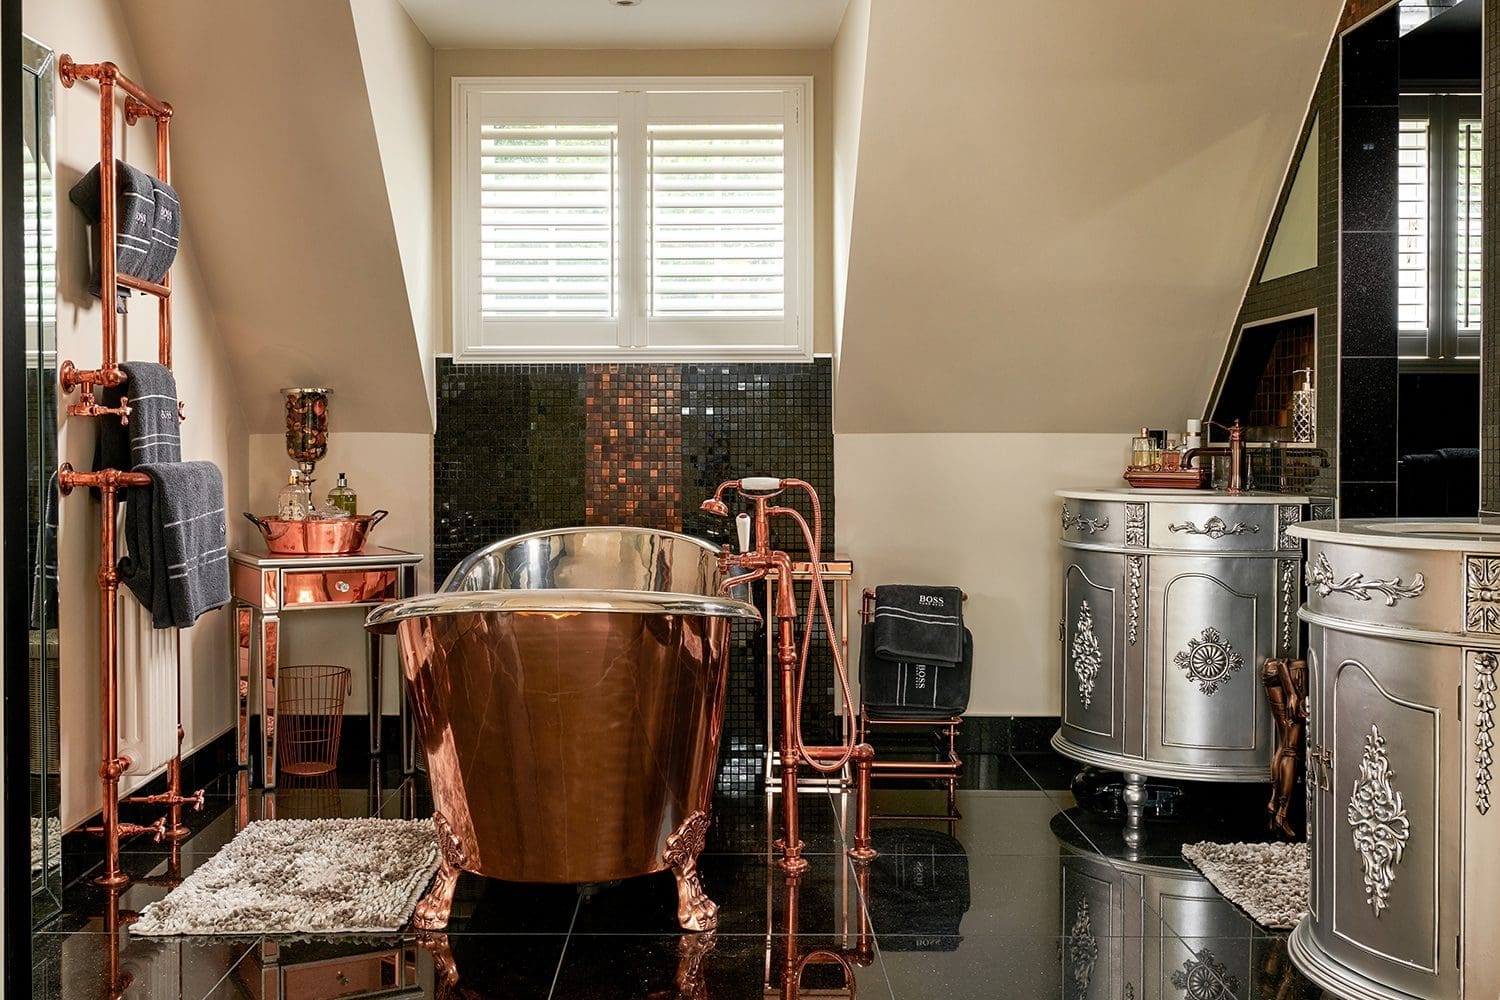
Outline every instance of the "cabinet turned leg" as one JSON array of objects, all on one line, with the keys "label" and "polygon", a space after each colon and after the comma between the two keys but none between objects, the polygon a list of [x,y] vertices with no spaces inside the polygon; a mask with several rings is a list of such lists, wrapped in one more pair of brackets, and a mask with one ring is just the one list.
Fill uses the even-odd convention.
[{"label": "cabinet turned leg", "polygon": [[704,892],[696,862],[703,849],[709,822],[709,815],[700,811],[690,815],[674,834],[669,835],[662,856],[665,863],[672,868],[676,880],[678,893],[678,921],[683,930],[695,932],[714,931],[717,926],[717,906]]},{"label": "cabinet turned leg", "polygon": [[1144,822],[1144,809],[1149,797],[1146,788],[1146,776],[1136,773],[1127,773],[1123,775],[1125,783],[1123,794],[1125,813],[1124,839],[1127,845],[1138,848],[1145,840]]},{"label": "cabinet turned leg", "polygon": [[437,833],[440,856],[440,865],[432,887],[417,905],[413,920],[414,928],[425,931],[441,930],[446,927],[449,919],[458,877],[467,862],[467,857],[462,845],[441,812],[435,812],[433,818]]}]

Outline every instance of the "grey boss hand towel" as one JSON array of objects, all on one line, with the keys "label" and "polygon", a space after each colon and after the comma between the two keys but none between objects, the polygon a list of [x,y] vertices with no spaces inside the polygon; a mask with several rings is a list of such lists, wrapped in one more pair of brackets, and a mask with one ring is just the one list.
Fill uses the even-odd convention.
[{"label": "grey boss hand towel", "polygon": [[963,660],[964,632],[962,616],[962,593],[959,588],[900,584],[877,586],[872,631],[876,654],[884,660],[934,665],[959,663]]},{"label": "grey boss hand towel", "polygon": [[132,487],[127,491],[125,534],[128,554],[119,563],[120,578],[151,612],[154,628],[190,627],[200,615],[225,605],[230,599],[224,490],[220,469],[209,461],[138,464],[134,470],[151,476],[152,485]]},{"label": "grey boss hand towel", "polygon": [[[160,283],[174,262],[181,230],[180,210],[175,190],[143,171],[117,160],[116,266],[120,273]],[[97,164],[70,189],[69,200],[82,211],[88,224],[97,228],[100,223],[100,170]],[[95,250],[93,271],[89,288],[94,295],[102,297],[98,256]],[[117,312],[125,312],[130,290],[119,287],[116,291]]]},{"label": "grey boss hand towel", "polygon": [[119,386],[102,388],[99,394],[102,405],[117,407],[122,397],[128,399],[131,409],[126,426],[111,418],[101,422],[96,467],[131,470],[143,463],[181,462],[180,425],[175,378],[169,369],[157,363],[129,361],[120,364],[127,380]]}]

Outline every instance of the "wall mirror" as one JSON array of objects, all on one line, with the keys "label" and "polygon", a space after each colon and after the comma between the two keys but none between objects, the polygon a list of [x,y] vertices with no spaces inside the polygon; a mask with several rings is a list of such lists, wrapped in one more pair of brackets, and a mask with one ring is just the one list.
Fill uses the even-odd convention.
[{"label": "wall mirror", "polygon": [[52,50],[24,36],[21,88],[24,107],[23,196],[26,398],[27,519],[29,583],[29,756],[32,906],[34,923],[49,918],[61,907],[61,870],[59,802],[57,573],[56,540],[57,511],[56,282],[56,199],[53,101],[55,70]]},{"label": "wall mirror", "polygon": [[1482,0],[1399,0],[1351,26],[1341,38],[1342,166],[1340,208],[1340,501],[1346,516],[1473,517],[1479,508],[1482,161],[1481,70],[1483,51]]}]

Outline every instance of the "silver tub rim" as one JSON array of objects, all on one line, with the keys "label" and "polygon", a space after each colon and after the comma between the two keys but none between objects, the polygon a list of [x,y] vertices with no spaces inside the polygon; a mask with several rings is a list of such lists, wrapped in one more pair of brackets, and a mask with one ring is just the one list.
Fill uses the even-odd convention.
[{"label": "silver tub rim", "polygon": [[497,613],[530,613],[551,614],[606,613],[716,617],[759,621],[763,615],[752,603],[730,598],[677,593],[622,590],[549,589],[438,592],[384,604],[370,611],[365,624],[370,629],[390,628],[407,619],[446,615]]}]

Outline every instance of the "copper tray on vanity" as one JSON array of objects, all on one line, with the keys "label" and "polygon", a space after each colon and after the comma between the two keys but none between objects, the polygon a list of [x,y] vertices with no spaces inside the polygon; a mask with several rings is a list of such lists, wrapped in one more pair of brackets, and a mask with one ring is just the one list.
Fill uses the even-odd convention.
[{"label": "copper tray on vanity", "polygon": [[1169,471],[1129,468],[1124,474],[1125,480],[1134,488],[1197,490],[1206,488],[1209,484],[1210,470],[1197,468],[1182,469]]}]

